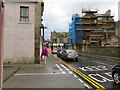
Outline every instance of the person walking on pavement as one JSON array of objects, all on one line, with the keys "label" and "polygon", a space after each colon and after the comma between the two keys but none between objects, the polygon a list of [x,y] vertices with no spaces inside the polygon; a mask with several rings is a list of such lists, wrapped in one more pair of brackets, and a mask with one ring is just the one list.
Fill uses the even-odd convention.
[{"label": "person walking on pavement", "polygon": [[48,57],[48,51],[46,47],[44,45],[44,48],[42,50],[41,56],[43,60],[44,64],[46,64],[46,57]]}]

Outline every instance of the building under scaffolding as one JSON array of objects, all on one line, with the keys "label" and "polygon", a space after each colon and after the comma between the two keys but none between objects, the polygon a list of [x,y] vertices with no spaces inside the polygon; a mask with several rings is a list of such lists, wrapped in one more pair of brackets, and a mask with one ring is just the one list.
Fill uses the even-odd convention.
[{"label": "building under scaffolding", "polygon": [[86,14],[82,17],[82,25],[83,35],[83,39],[86,43],[88,46],[101,46],[101,41],[104,39],[108,39],[110,36],[115,34],[115,23],[113,17],[115,16],[111,16],[111,11],[109,10],[104,14],[97,14],[98,11],[96,11],[86,10],[88,11],[84,10],[81,12]]},{"label": "building under scaffolding", "polygon": [[69,26],[69,43],[76,48],[76,46],[78,51],[81,47],[82,44],[82,48],[83,47],[86,52],[87,50],[87,46],[101,46],[101,42],[102,40],[106,40],[113,35],[115,35],[115,23],[113,17],[115,16],[111,16],[111,11],[109,10],[104,14],[97,14],[98,12],[97,10],[93,11],[94,10],[82,10],[83,15],[84,14],[81,18],[79,14],[73,14],[72,19],[72,21]]},{"label": "building under scaffolding", "polygon": [[[75,47],[79,48],[82,44],[82,35],[83,37],[82,32],[82,23],[80,15],[76,14],[73,14],[72,19],[72,21],[69,26],[69,42],[73,47],[75,49],[77,48]],[[80,49],[78,49],[78,50],[79,50]]]}]

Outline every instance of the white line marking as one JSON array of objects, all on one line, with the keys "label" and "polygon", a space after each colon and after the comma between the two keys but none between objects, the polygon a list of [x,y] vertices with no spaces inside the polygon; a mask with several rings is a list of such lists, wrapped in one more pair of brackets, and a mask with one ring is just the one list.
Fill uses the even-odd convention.
[{"label": "white line marking", "polygon": [[69,73],[69,74],[73,74],[67,67],[62,64],[61,65],[62,67],[66,69],[66,71],[70,72]]},{"label": "white line marking", "polygon": [[62,71],[62,74],[66,74],[66,72]]},{"label": "white line marking", "polygon": [[63,71],[61,68],[58,70]]},{"label": "white line marking", "polygon": [[77,79],[77,75],[74,74],[74,78],[75,76]]},{"label": "white line marking", "polygon": [[67,67],[62,64],[61,65],[62,67],[66,69]]},{"label": "white line marking", "polygon": [[70,74],[73,74],[73,72],[69,71]]},{"label": "white line marking", "polygon": [[22,76],[35,75],[54,75],[63,74],[67,74],[65,73],[24,73],[20,74],[14,74],[14,75],[18,76]]},{"label": "white line marking", "polygon": [[69,71],[69,69],[65,69],[68,71]]},{"label": "white line marking", "polygon": [[63,70],[57,63],[56,65],[63,74],[66,74],[65,70],[64,72]]},{"label": "white line marking", "polygon": [[56,66],[59,68],[57,69],[61,69],[59,65],[57,63]]},{"label": "white line marking", "polygon": [[83,80],[79,79],[78,79],[82,84],[83,82]]},{"label": "white line marking", "polygon": [[93,62],[99,63],[105,65],[114,66],[112,65],[103,63],[101,62],[95,61]]},{"label": "white line marking", "polygon": [[88,84],[83,84],[88,88],[90,89],[92,88],[87,85]]}]

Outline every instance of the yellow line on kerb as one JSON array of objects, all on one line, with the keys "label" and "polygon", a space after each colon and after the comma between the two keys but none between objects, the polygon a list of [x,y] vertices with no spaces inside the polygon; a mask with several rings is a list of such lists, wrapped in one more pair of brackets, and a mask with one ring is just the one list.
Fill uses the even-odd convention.
[{"label": "yellow line on kerb", "polygon": [[98,89],[106,89],[106,88],[95,81],[84,74],[78,70],[68,64],[59,58],[53,55],[53,56],[63,63],[65,65],[75,72],[76,73],[82,77],[94,86]]}]

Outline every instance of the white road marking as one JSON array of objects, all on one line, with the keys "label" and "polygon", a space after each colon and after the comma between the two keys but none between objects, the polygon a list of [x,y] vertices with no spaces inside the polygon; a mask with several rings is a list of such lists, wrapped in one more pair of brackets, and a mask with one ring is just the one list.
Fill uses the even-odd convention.
[{"label": "white road marking", "polygon": [[77,79],[77,75],[74,74],[74,78],[75,76]]},{"label": "white road marking", "polygon": [[62,64],[61,64],[62,67],[66,69],[68,68],[64,65]]},{"label": "white road marking", "polygon": [[[91,89],[91,88],[88,84],[84,83],[82,79],[78,79],[83,85],[89,89]],[[69,72],[69,74],[73,74],[73,72],[68,69],[65,65],[61,64],[61,66],[65,69],[67,69],[65,70]],[[73,76],[76,78],[78,78],[77,75],[74,74]],[[61,69],[57,64],[55,65],[60,69]],[[64,72],[63,71],[63,73],[64,73]]]},{"label": "white road marking", "polygon": [[[95,80],[99,82],[105,82],[109,81],[112,82],[114,80],[111,80],[99,74],[89,74],[88,76]],[[98,77],[102,79],[95,78]]]},{"label": "white road marking", "polygon": [[68,70],[69,74],[73,74],[74,73],[67,68],[67,67],[62,64],[61,65],[62,67],[66,69],[67,72]]},{"label": "white road marking", "polygon": [[57,63],[56,65],[60,71],[64,74],[66,74],[65,70],[64,72],[63,70]]},{"label": "white road marking", "polygon": [[61,69],[59,65],[57,63],[56,66],[59,68],[57,69]]},{"label": "white road marking", "polygon": [[112,72],[106,72],[108,73],[104,73],[107,75],[111,77],[112,77]]},{"label": "white road marking", "polygon": [[69,71],[70,74],[73,74],[73,72]]},{"label": "white road marking", "polygon": [[90,89],[92,88],[90,87],[86,84],[84,82],[84,86],[85,86]]},{"label": "white road marking", "polygon": [[30,76],[35,75],[54,75],[63,74],[67,74],[65,73],[23,73],[19,74],[15,74],[13,75],[20,76],[25,76],[32,75]]},{"label": "white road marking", "polygon": [[67,72],[68,71],[70,70],[66,68]]},{"label": "white road marking", "polygon": [[66,74],[66,72],[62,71],[62,74]]},{"label": "white road marking", "polygon": [[112,65],[103,63],[101,62],[95,61],[93,62],[99,63],[105,65],[114,66]]},{"label": "white road marking", "polygon": [[83,80],[79,78],[78,80],[86,87],[89,89],[93,88],[92,87],[84,82]]},{"label": "white road marking", "polygon": [[61,68],[58,70],[63,71]]},{"label": "white road marking", "polygon": [[79,79],[78,80],[82,83],[84,83],[83,80]]},{"label": "white road marking", "polygon": [[98,71],[109,70],[105,67],[107,66],[87,66],[83,67],[80,67],[78,68],[84,71]]}]

